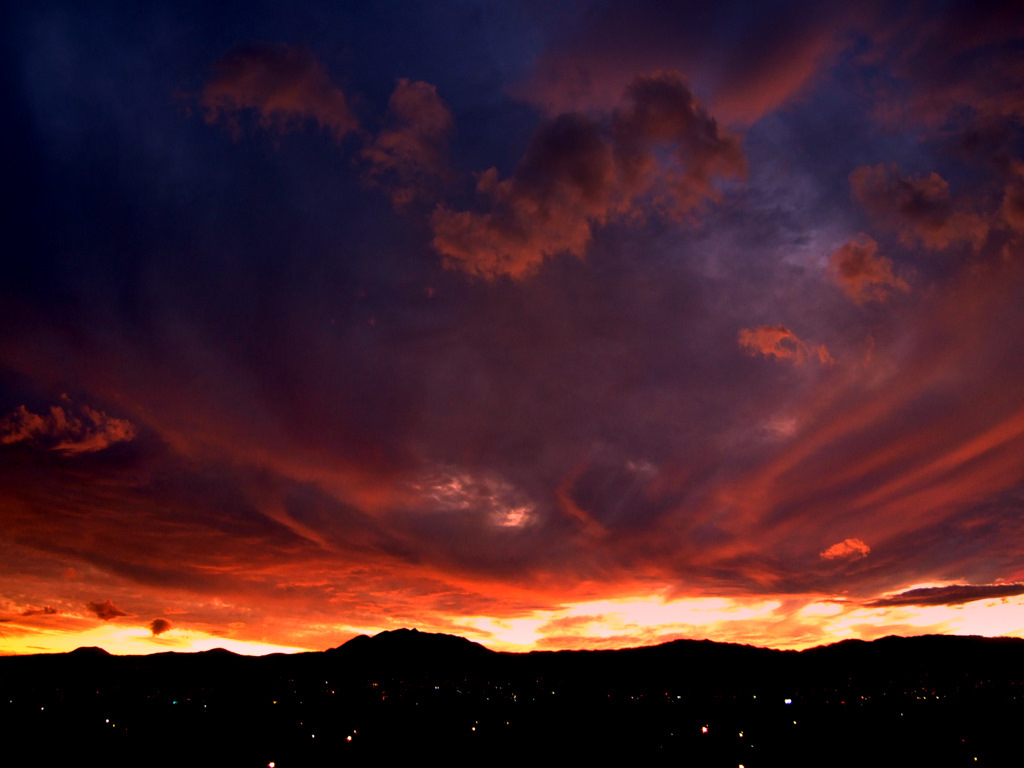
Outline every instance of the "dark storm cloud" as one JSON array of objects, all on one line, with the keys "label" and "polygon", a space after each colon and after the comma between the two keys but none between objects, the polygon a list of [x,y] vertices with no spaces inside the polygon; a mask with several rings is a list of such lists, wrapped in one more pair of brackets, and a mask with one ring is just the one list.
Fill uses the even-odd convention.
[{"label": "dark storm cloud", "polygon": [[307,121],[314,122],[340,140],[360,126],[343,91],[334,84],[325,66],[309,50],[287,46],[259,46],[251,45],[230,53],[214,65],[215,76],[204,86],[200,99],[209,123],[224,122],[235,131],[239,131],[239,114],[252,110],[262,126],[284,132],[294,130]]},{"label": "dark storm cloud", "polygon": [[123,616],[129,615],[115,606],[112,601],[108,599],[102,602],[89,602],[87,605],[88,610],[94,613],[96,616],[104,621],[108,621]]},{"label": "dark storm cloud", "polygon": [[1013,597],[1024,594],[1024,584],[1014,583],[1010,584],[976,585],[951,585],[940,587],[927,587],[908,590],[895,595],[868,603],[869,607],[917,606],[944,605],[958,605],[979,600]]},{"label": "dark storm cloud", "polygon": [[565,253],[583,258],[596,228],[616,219],[644,219],[648,211],[658,211],[683,218],[704,201],[717,198],[716,180],[743,176],[747,166],[737,137],[720,128],[677,74],[661,73],[635,79],[624,92],[626,105],[602,122],[577,112],[563,114],[540,124],[513,176],[500,182],[494,167],[478,176],[477,192],[490,202],[490,212],[454,211],[442,205],[433,215],[434,245],[449,266],[489,280],[504,275],[520,279],[536,271],[545,259]]}]

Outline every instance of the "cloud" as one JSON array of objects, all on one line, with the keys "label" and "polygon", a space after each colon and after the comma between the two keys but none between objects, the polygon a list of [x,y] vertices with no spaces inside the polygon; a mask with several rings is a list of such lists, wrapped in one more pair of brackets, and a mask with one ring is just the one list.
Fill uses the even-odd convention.
[{"label": "cloud", "polygon": [[294,130],[307,121],[314,121],[339,141],[360,126],[342,89],[334,85],[324,65],[305,49],[288,46],[253,45],[240,48],[224,57],[214,65],[215,76],[204,86],[200,99],[208,123],[225,122],[233,132],[238,132],[238,114],[251,109],[257,116],[262,127],[283,132]]},{"label": "cloud", "polygon": [[624,86],[638,74],[671,69],[693,74],[717,111],[732,121],[750,123],[792,100],[818,80],[849,42],[846,31],[856,10],[831,4],[803,5],[767,3],[739,8],[734,4],[668,4],[654,0],[626,2],[615,0],[593,7],[561,35],[554,35],[527,78],[512,90],[515,96],[555,114],[561,111],[603,109],[616,100]]},{"label": "cloud", "polygon": [[715,179],[743,176],[747,167],[738,138],[721,129],[677,74],[661,73],[654,76],[636,78],[625,91],[627,106],[600,120],[578,113],[566,113],[542,122],[512,177],[499,182],[495,168],[478,175],[477,192],[490,206],[490,212],[454,211],[442,205],[433,214],[434,247],[444,258],[446,266],[488,279],[505,275],[519,279],[536,270],[546,258],[566,253],[583,258],[594,230],[611,219],[639,213],[638,206],[681,218],[705,200],[716,198]]},{"label": "cloud", "polygon": [[925,587],[912,589],[869,603],[869,607],[957,605],[979,600],[1010,597],[1024,594],[1024,584],[1017,583],[1007,584],[975,585],[951,585],[939,587]]},{"label": "cloud", "polygon": [[149,626],[153,637],[158,636],[170,630],[172,626],[170,622],[163,618],[157,618],[152,620]]},{"label": "cloud", "polygon": [[433,245],[444,257],[446,266],[489,279],[504,275],[520,279],[538,268],[545,258],[564,253],[582,257],[591,238],[593,225],[605,222],[609,215],[615,183],[612,151],[596,123],[581,115],[567,114],[546,123],[538,129],[513,178],[498,182],[495,168],[480,175],[478,191],[493,201],[492,212],[453,211],[439,206],[432,218],[434,234]]},{"label": "cloud", "polygon": [[[615,114],[614,124],[615,154],[621,179],[632,196],[653,191],[657,202],[678,214],[685,214],[707,198],[718,197],[712,183],[715,178],[741,178],[746,172],[746,162],[738,138],[720,128],[716,120],[711,117],[679,76],[671,73],[660,73],[654,76],[636,77],[625,91],[630,107]],[[670,150],[670,163],[659,162],[658,150],[661,146]]]},{"label": "cloud", "polygon": [[55,615],[59,612],[50,606],[46,606],[42,608],[32,609],[28,609],[20,613],[21,616],[26,617],[41,615]]},{"label": "cloud", "polygon": [[872,216],[897,233],[901,242],[909,247],[919,244],[930,250],[943,250],[955,244],[966,244],[977,250],[988,235],[988,224],[981,216],[961,208],[953,199],[946,181],[937,173],[913,177],[904,177],[894,165],[879,164],[873,167],[863,166],[856,169],[849,175],[854,196]]},{"label": "cloud", "polygon": [[437,94],[435,85],[401,78],[390,98],[385,128],[363,149],[360,156],[368,165],[364,177],[370,184],[382,187],[388,191],[395,206],[401,207],[420,197],[429,196],[439,184],[452,176],[448,161],[448,142],[453,126],[453,118],[447,105]]},{"label": "cloud", "polygon": [[891,260],[878,255],[878,242],[863,233],[858,239],[845,244],[835,251],[829,258],[832,274],[844,292],[856,303],[861,304],[871,301],[885,302],[892,290],[909,291],[909,286],[906,281],[894,274]]},{"label": "cloud", "polygon": [[956,1],[937,14],[934,7],[924,3],[915,10],[892,5],[899,18],[882,19],[874,34],[878,47],[873,55],[888,58],[884,81],[876,84],[876,92],[883,98],[878,114],[892,124],[905,126],[910,118],[933,127],[942,127],[954,123],[1014,120],[1024,114],[1024,99],[1020,87],[1024,61],[1020,45],[1024,31],[1018,4],[1011,0],[990,0],[983,4]]},{"label": "cloud", "polygon": [[829,364],[833,362],[832,356],[824,345],[811,347],[783,325],[766,326],[742,329],[738,333],[738,344],[752,355],[760,354],[766,357],[772,356],[781,359],[792,360],[795,364],[800,365],[810,358],[816,358],[821,364]]},{"label": "cloud", "polygon": [[129,615],[119,609],[109,599],[101,603],[97,602],[90,602],[86,605],[90,611],[96,614],[96,616],[104,621],[109,621],[118,617]]},{"label": "cloud", "polygon": [[848,538],[835,544],[820,552],[820,557],[827,560],[844,559],[859,559],[867,556],[871,552],[870,547],[861,540],[857,538]]},{"label": "cloud", "polygon": [[1024,233],[1024,163],[1016,161],[1011,164],[1011,177],[1005,186],[1000,212],[1003,219],[1008,226],[1017,232]]},{"label": "cloud", "polygon": [[115,418],[84,405],[79,416],[61,406],[51,406],[49,413],[41,415],[31,412],[23,405],[0,420],[0,444],[11,444],[25,442],[70,455],[99,451],[119,442],[131,441],[135,436],[135,427],[129,420]]}]

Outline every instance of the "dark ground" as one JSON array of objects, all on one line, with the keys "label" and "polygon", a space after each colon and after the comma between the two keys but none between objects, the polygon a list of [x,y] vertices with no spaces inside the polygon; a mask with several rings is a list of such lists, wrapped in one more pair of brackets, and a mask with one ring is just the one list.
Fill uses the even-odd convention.
[{"label": "dark ground", "polygon": [[114,657],[92,648],[65,654],[0,658],[0,701],[7,746],[26,745],[33,759],[25,765],[72,765],[98,758],[101,765],[198,765],[253,766],[356,765],[419,761],[436,755],[450,764],[506,764],[560,760],[711,766],[960,766],[1021,764],[1019,725],[1024,717],[1024,640],[935,636],[848,642],[796,653],[692,640],[622,651],[498,654],[460,638],[401,630],[353,641],[324,653],[246,657],[225,652]]}]

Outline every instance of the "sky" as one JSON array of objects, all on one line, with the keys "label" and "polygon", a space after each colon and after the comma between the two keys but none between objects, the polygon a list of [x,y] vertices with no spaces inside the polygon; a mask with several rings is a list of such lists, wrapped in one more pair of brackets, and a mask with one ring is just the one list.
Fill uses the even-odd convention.
[{"label": "sky", "polygon": [[0,261],[0,654],[20,654],[96,645],[119,654],[223,647],[246,653],[334,648],[353,636],[406,626],[461,635],[497,650],[627,647],[689,637],[794,649],[854,638],[941,633],[1024,636],[1024,19],[1017,3],[856,0],[850,3],[471,0],[348,2],[37,2],[5,3],[1,31],[6,241]]}]

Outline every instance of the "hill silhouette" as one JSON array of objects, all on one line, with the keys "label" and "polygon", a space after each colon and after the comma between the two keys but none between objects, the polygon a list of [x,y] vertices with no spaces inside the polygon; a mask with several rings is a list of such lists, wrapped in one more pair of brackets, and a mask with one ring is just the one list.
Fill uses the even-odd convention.
[{"label": "hill silhouette", "polygon": [[[945,636],[889,637],[872,642],[848,641],[797,652],[691,640],[623,650],[495,652],[461,637],[402,629],[354,639],[324,652],[248,657],[222,650],[118,657],[92,647],[67,653],[0,658],[0,689],[8,731],[31,743],[46,744],[51,765],[77,760],[84,744],[104,755],[105,763],[129,765],[144,753],[148,765],[178,764],[187,753],[197,765],[308,765],[389,758],[411,760],[435,753],[457,761],[520,762],[542,753],[553,759],[638,760],[691,765],[983,765],[1017,752],[1017,724],[1024,713],[1024,640]],[[166,755],[152,745],[176,744]]]}]

